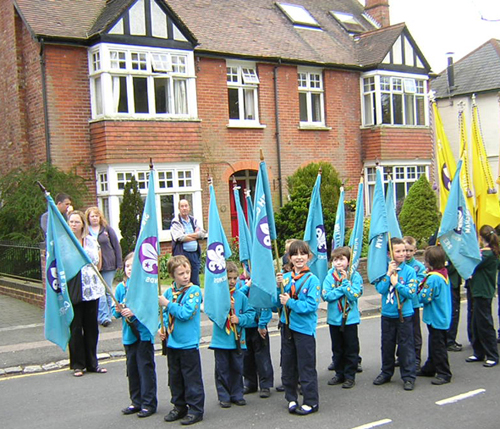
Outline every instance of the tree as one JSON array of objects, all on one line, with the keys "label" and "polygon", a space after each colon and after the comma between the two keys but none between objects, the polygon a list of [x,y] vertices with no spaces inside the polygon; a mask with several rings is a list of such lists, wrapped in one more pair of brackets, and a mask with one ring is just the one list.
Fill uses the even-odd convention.
[{"label": "tree", "polygon": [[134,251],[137,238],[140,232],[140,228],[144,203],[140,194],[135,176],[132,176],[130,181],[127,182],[124,189],[123,199],[120,205],[120,215],[119,226],[122,237],[120,244],[124,256],[133,251]]},{"label": "tree", "polygon": [[65,193],[71,196],[73,206],[78,209],[88,197],[88,190],[85,179],[77,174],[75,169],[65,172],[48,163],[43,163],[27,169],[17,168],[12,170],[0,179],[1,206],[0,211],[0,239],[31,242],[38,242],[46,239],[40,226],[40,217],[47,209],[47,202],[35,181],[40,181],[51,194],[53,198],[59,193]]},{"label": "tree", "polygon": [[327,234],[327,243],[331,243],[335,222],[335,218],[340,192],[341,181],[337,172],[332,165],[326,162],[321,162],[309,164],[297,170],[293,175],[287,178],[287,183],[289,195],[289,201],[280,209],[275,218],[280,251],[284,252],[284,243],[286,239],[292,238],[303,239],[308,214],[308,210],[313,187],[315,183],[320,166],[322,170],[321,196],[322,200],[325,230]]},{"label": "tree", "polygon": [[422,175],[417,182],[412,185],[404,201],[399,218],[400,226],[403,234],[416,238],[418,248],[423,248],[428,244],[428,240],[435,232],[439,225],[440,218],[437,203],[437,198],[428,181],[426,176]]}]

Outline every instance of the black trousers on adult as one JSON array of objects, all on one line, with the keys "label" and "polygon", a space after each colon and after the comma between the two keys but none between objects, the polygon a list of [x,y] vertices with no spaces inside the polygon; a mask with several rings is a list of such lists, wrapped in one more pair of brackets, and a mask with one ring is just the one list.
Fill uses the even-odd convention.
[{"label": "black trousers on adult", "polygon": [[460,317],[460,298],[461,300],[460,291],[460,287],[456,288],[451,288],[452,308],[452,318],[450,327],[447,332],[447,346],[453,346],[456,342]]},{"label": "black trousers on adult", "polygon": [[127,373],[129,385],[129,392],[132,404],[137,407],[150,410],[156,411],[158,403],[157,400],[157,383],[155,367],[154,346],[150,341],[137,341],[133,344],[129,345],[125,345]]},{"label": "black trousers on adult", "polygon": [[381,340],[382,362],[381,374],[386,378],[390,379],[393,376],[395,367],[395,356],[396,342],[398,346],[400,370],[401,378],[405,381],[414,381],[416,377],[415,352],[414,344],[413,323],[413,316],[404,317],[401,323],[398,318],[392,318],[385,316],[381,316]]},{"label": "black trousers on adult", "polygon": [[244,355],[236,350],[238,349],[214,349],[215,365],[215,382],[219,401],[226,402],[242,400],[243,398],[243,361]]},{"label": "black trousers on adult", "polygon": [[448,359],[447,342],[447,331],[433,328],[431,325],[427,325],[429,334],[428,339],[428,358],[421,370],[424,374],[431,376],[435,375],[440,378],[450,381],[452,376]]},{"label": "black trousers on adult", "polygon": [[260,389],[273,387],[274,374],[270,352],[270,339],[268,334],[265,339],[259,335],[258,328],[246,328],[246,334],[245,332],[247,350],[245,351],[244,358],[243,374],[244,378],[244,384],[251,390],[255,390],[260,387]]},{"label": "black trousers on adult", "polygon": [[98,300],[82,301],[77,304],[73,304],[73,308],[74,316],[70,328],[71,335],[69,343],[69,347],[70,369],[84,369],[90,372],[94,371],[98,368],[97,352],[98,334],[99,334],[97,317],[98,309]]},{"label": "black trousers on adult", "polygon": [[282,383],[285,390],[285,399],[289,402],[298,400],[298,383],[300,380],[303,396],[303,404],[311,406],[319,405],[318,378],[316,368],[316,342],[314,336],[304,334],[288,329],[282,329],[281,334]]},{"label": "black trousers on adult", "polygon": [[334,363],[336,374],[345,379],[355,379],[355,376],[359,360],[359,349],[358,324],[353,324],[349,325],[345,325],[343,333],[341,330],[341,326],[329,325],[330,335],[334,351]]},{"label": "black trousers on adult", "polygon": [[200,271],[200,255],[198,251],[192,252],[183,251],[184,256],[186,256],[190,263],[191,267],[191,276],[190,281],[195,285],[199,285],[200,283],[199,275]]},{"label": "black trousers on adult", "polygon": [[484,358],[498,362],[499,358],[498,348],[496,340],[496,333],[494,327],[492,313],[492,299],[484,298],[474,297],[472,324],[473,336],[474,339],[472,345],[474,351],[474,355],[480,359]]},{"label": "black trousers on adult", "polygon": [[168,384],[170,388],[171,396],[171,403],[177,408],[181,410],[189,408],[188,413],[196,416],[204,414],[204,408],[205,396],[203,383],[200,354],[198,348],[186,349],[177,349],[169,347],[167,349],[168,375]]}]

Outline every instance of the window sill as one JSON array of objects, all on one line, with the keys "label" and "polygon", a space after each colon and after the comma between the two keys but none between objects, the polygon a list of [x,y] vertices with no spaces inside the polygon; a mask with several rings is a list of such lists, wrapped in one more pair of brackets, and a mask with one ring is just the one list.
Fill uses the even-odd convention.
[{"label": "window sill", "polygon": [[332,129],[332,127],[328,127],[323,125],[305,124],[300,124],[298,128],[299,130],[310,131],[328,131]]},{"label": "window sill", "polygon": [[391,128],[404,129],[402,128],[409,129],[423,129],[430,128],[430,126],[428,125],[405,125],[381,124],[378,124],[374,125],[363,125],[359,128],[364,129],[368,129],[387,128]]},{"label": "window sill", "polygon": [[118,122],[137,121],[144,121],[167,122],[201,122],[201,119],[197,118],[188,118],[170,117],[170,118],[155,116],[138,116],[133,115],[129,116],[103,116],[96,118],[89,119],[89,123],[94,123],[104,121],[114,121]]},{"label": "window sill", "polygon": [[232,129],[265,129],[267,125],[263,125],[256,123],[246,123],[242,121],[243,122],[238,123],[234,122],[227,124],[227,128]]}]

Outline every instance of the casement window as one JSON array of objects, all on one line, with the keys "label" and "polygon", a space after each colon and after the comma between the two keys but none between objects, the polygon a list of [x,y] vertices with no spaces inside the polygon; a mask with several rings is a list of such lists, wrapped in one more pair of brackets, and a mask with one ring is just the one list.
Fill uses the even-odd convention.
[{"label": "casement window", "polygon": [[[412,164],[404,165],[403,163],[391,165],[385,165],[378,168],[383,168],[383,174],[384,192],[387,192],[388,181],[390,176],[393,182],[394,196],[396,202],[403,201],[407,195],[412,185],[423,175],[429,176],[430,162],[423,162],[417,165]],[[376,166],[370,166],[365,168],[365,181],[367,189],[366,196],[367,212],[371,212],[371,208],[373,200],[373,196],[376,179]]]},{"label": "casement window", "polygon": [[428,124],[427,112],[428,108],[427,88],[427,84],[425,79],[407,75],[402,75],[398,76],[381,74],[362,77],[362,91],[363,125],[367,126],[380,125],[384,124],[398,126],[424,126]]},{"label": "casement window", "polygon": [[324,101],[324,92],[322,71],[318,70],[299,68],[298,73],[299,108],[300,114],[300,126],[325,126]]},{"label": "casement window", "polygon": [[185,119],[196,118],[197,114],[193,53],[188,51],[178,51],[170,49],[137,47],[133,46],[101,44],[90,49],[90,82],[92,102],[92,118],[107,117],[164,118]]},{"label": "casement window", "polygon": [[260,82],[258,77],[255,63],[245,62],[237,62],[227,61],[226,66],[228,94],[229,126],[251,126],[255,125],[259,126],[258,97],[258,89]]},{"label": "casement window", "polygon": [[[164,241],[171,240],[169,231],[172,219],[178,214],[178,204],[181,199],[186,199],[190,202],[191,214],[197,218],[198,222],[202,225],[202,209],[199,164],[188,164],[178,163],[172,164],[163,163],[155,165],[156,175],[156,181],[155,185],[157,214],[160,240]],[[139,192],[144,200],[148,192],[149,168],[146,164],[118,164],[116,165],[105,165],[96,167],[97,188],[98,205],[103,211],[112,227],[118,231],[120,206],[123,196],[123,192],[126,184],[134,176],[138,184]]]}]

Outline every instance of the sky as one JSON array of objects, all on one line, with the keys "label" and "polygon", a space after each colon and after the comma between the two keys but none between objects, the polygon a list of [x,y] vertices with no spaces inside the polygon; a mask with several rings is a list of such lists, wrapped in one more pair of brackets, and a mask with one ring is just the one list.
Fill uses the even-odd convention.
[{"label": "sky", "polygon": [[444,70],[447,64],[447,52],[453,52],[453,61],[457,61],[492,38],[500,39],[500,0],[389,0],[391,24],[405,22],[412,36],[425,57],[430,64],[433,72],[438,73]]}]

